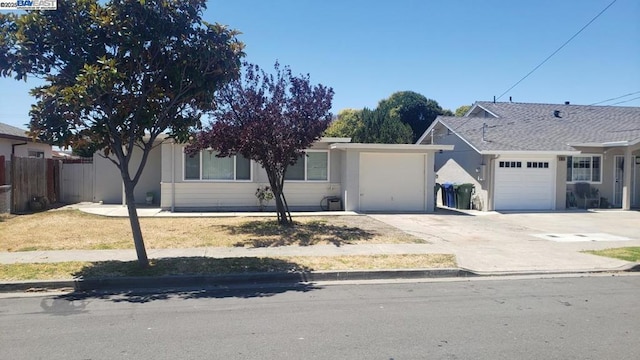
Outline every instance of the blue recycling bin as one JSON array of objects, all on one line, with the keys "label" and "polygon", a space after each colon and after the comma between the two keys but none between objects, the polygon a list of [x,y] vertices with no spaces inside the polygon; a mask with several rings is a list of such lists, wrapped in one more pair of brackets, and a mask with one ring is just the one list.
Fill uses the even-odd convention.
[{"label": "blue recycling bin", "polygon": [[453,183],[445,183],[442,185],[445,197],[445,201],[444,205],[448,207],[455,207],[455,194],[454,187]]}]

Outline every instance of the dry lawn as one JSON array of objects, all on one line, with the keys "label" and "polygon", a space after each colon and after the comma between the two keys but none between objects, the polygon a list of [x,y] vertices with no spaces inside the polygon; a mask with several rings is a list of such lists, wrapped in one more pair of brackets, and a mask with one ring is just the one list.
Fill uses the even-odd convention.
[{"label": "dry lawn", "polygon": [[456,266],[454,256],[445,254],[422,254],[418,255],[380,255],[358,256],[314,257],[287,257],[259,258],[255,257],[218,259],[199,257],[156,259],[152,260],[149,268],[141,269],[136,261],[74,262],[52,263],[18,264],[0,265],[0,281],[42,280],[57,279],[118,277],[127,276],[207,275],[218,274],[264,272],[279,272],[333,270],[353,270],[415,268],[451,268]]},{"label": "dry lawn", "polygon": [[[151,249],[168,248],[218,247],[261,247],[295,245],[336,244],[334,245],[369,243],[420,243],[424,241],[366,216],[345,216],[323,217],[295,217],[296,226],[289,228],[279,227],[273,218],[235,217],[213,218],[140,218],[141,225],[146,246]],[[28,215],[3,217],[0,221],[0,251],[71,250],[127,249],[134,248],[128,218],[105,217],[83,213],[78,210],[56,210]]]}]

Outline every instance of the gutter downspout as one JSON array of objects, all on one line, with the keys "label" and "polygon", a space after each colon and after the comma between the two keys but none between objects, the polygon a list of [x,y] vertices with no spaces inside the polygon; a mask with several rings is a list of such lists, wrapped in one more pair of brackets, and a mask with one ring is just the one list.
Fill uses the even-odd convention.
[{"label": "gutter downspout", "polygon": [[28,143],[29,142],[25,142],[23,143],[19,143],[10,145],[12,146],[12,150],[11,154],[13,158],[15,155],[15,148],[16,146],[27,145]]}]

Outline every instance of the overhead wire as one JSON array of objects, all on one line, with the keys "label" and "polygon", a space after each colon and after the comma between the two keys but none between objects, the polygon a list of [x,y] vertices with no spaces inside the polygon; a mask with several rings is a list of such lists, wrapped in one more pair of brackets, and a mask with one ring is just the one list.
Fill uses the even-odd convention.
[{"label": "overhead wire", "polygon": [[[620,99],[626,97],[640,93],[640,91],[635,91],[637,92],[634,92],[623,95],[605,100],[590,104],[591,105],[596,105],[604,103],[611,101]],[[622,101],[624,102],[619,102],[622,103],[627,101]],[[636,97],[635,99],[631,99],[633,100],[637,99]]]},{"label": "overhead wire", "polygon": [[[498,100],[518,85],[537,70],[562,49],[567,45],[583,31],[592,23],[614,4],[618,0],[614,0],[610,3],[571,37],[566,41],[557,49],[550,55],[546,58],[532,70],[519,80],[513,85],[494,100],[494,101]],[[467,119],[453,129],[452,131],[456,131],[466,125],[471,119]],[[633,95],[640,92],[624,95],[626,96]],[[638,98],[632,99],[627,101],[636,100]],[[614,99],[608,99],[611,100],[616,100]]]},{"label": "overhead wire", "polygon": [[637,97],[630,99],[614,103],[615,104],[610,104],[610,106],[621,104],[633,101],[639,99],[640,99],[640,95],[639,97]]},{"label": "overhead wire", "polygon": [[550,59],[568,44],[584,30],[599,17],[618,0],[614,0],[609,4],[593,18],[576,33],[545,59],[532,70],[519,80],[495,99],[498,100],[518,85],[533,73]]}]

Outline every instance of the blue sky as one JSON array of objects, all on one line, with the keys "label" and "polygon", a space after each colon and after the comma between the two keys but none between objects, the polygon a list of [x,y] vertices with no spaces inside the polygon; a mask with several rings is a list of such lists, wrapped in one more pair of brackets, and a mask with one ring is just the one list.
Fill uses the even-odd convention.
[{"label": "blue sky", "polygon": [[[437,101],[444,108],[455,110],[458,106],[499,96],[545,59],[609,4],[613,0],[547,0],[525,1],[500,0],[271,0],[209,1],[204,20],[226,24],[242,32],[240,38],[246,45],[247,60],[269,70],[276,60],[291,67],[295,73],[310,73],[311,81],[334,87],[333,113],[345,108],[375,107],[379,101],[397,91],[412,90]],[[499,100],[523,102],[590,104],[631,93],[636,94],[602,104],[607,105],[640,97],[640,0],[617,0],[608,10],[540,68]],[[27,94],[34,82],[21,83],[12,79],[0,79],[0,121],[21,127],[28,122],[28,112],[33,99]],[[639,98],[619,106],[640,106]]]}]

